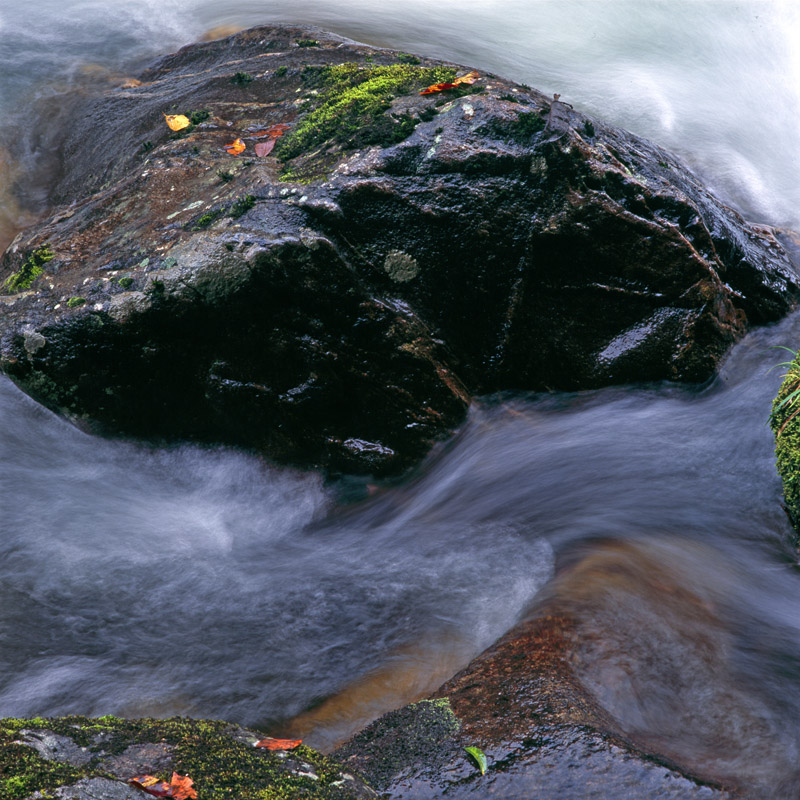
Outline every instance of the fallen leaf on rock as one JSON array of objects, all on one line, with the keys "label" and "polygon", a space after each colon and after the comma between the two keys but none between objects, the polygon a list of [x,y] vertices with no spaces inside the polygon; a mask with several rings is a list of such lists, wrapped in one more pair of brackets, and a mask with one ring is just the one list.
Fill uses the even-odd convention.
[{"label": "fallen leaf on rock", "polygon": [[272,126],[264,131],[265,134],[276,138],[282,136],[291,126],[286,123],[279,123]]},{"label": "fallen leaf on rock", "polygon": [[170,783],[170,793],[168,796],[178,800],[196,800],[197,796],[197,792],[192,788],[193,780],[187,776],[181,776],[174,772]]},{"label": "fallen leaf on rock", "polygon": [[420,92],[421,95],[429,94],[443,91],[455,88],[460,85],[472,85],[480,78],[480,74],[476,71],[472,71],[463,76],[455,78],[453,82],[444,82],[430,86]]},{"label": "fallen leaf on rock", "polygon": [[457,77],[453,82],[457,85],[461,84],[472,85],[480,78],[480,74],[474,70],[461,77]]},{"label": "fallen leaf on rock", "polygon": [[155,797],[169,797],[170,786],[168,783],[159,781],[155,776],[148,775],[144,775],[129,779],[129,783],[134,786]]},{"label": "fallen leaf on rock", "polygon": [[255,743],[255,747],[263,748],[274,751],[275,750],[290,750],[299,746],[303,740],[279,739],[268,737]]},{"label": "fallen leaf on rock", "polygon": [[254,148],[256,156],[262,157],[266,157],[273,149],[277,140],[274,136],[266,141],[256,143]]},{"label": "fallen leaf on rock", "polygon": [[453,83],[444,82],[442,83],[434,84],[421,91],[420,94],[423,95],[439,92],[450,89],[456,88],[457,84]]},{"label": "fallen leaf on rock", "polygon": [[174,772],[169,784],[151,775],[138,776],[128,780],[130,784],[155,797],[168,798],[175,800],[196,800],[197,796],[196,790],[192,788],[193,780],[187,776],[181,776]]},{"label": "fallen leaf on rock", "polygon": [[170,115],[164,114],[165,119],[167,124],[170,129],[177,132],[191,126],[191,121],[185,115]]},{"label": "fallen leaf on rock", "polygon": [[474,761],[477,765],[482,775],[486,773],[488,765],[487,756],[477,747],[473,746],[469,746],[464,748],[467,753]]},{"label": "fallen leaf on rock", "polygon": [[238,155],[242,153],[246,148],[245,144],[241,138],[237,138],[234,142],[224,146],[224,149],[231,155]]}]

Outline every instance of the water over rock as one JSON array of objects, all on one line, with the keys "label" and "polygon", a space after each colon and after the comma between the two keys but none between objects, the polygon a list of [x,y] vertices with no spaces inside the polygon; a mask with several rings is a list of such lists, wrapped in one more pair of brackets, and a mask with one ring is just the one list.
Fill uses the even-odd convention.
[{"label": "water over rock", "polygon": [[[638,380],[704,381],[747,326],[777,319],[795,304],[799,280],[776,230],[747,223],[713,197],[675,157],[657,146],[523,86],[490,75],[443,92],[420,95],[426,84],[451,81],[468,68],[362,45],[315,29],[282,26],[258,28],[166,56],[134,78],[70,96],[37,129],[35,144],[60,165],[49,191],[52,211],[13,242],[0,263],[0,368],[39,401],[96,432],[161,440],[187,439],[243,445],[284,461],[348,472],[392,473],[410,466],[462,420],[471,394],[503,390],[577,389]],[[162,114],[187,114],[191,127],[172,134]],[[223,149],[238,137],[247,147],[238,157]],[[276,140],[274,125],[290,127]]]}]

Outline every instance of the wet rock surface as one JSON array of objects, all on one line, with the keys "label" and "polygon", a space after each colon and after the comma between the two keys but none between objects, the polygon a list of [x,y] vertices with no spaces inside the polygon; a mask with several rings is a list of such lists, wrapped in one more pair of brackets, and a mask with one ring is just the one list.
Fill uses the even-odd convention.
[{"label": "wet rock surface", "polygon": [[[510,389],[572,389],[635,380],[704,381],[748,325],[777,319],[794,304],[798,280],[777,231],[747,223],[717,201],[669,152],[526,88],[489,75],[449,93],[420,96],[421,87],[467,69],[369,47],[315,29],[265,27],[186,48],[133,77],[70,97],[37,128],[37,147],[51,153],[60,170],[50,189],[51,214],[15,239],[0,265],[0,368],[41,402],[94,431],[160,440],[187,439],[243,445],[284,461],[346,472],[392,473],[412,465],[462,420],[471,393]],[[272,125],[291,126],[266,158],[253,153]],[[163,113],[191,116],[192,127],[173,135],[164,123]],[[248,148],[237,158],[223,149],[238,136]]]},{"label": "wet rock surface", "polygon": [[[385,797],[410,799],[499,797],[514,800],[533,798],[618,798],[626,800],[702,798],[771,797],[771,789],[757,786],[753,775],[742,776],[731,763],[709,759],[695,741],[703,723],[677,716],[685,740],[649,739],[623,714],[620,719],[608,710],[618,711],[600,689],[609,686],[633,703],[657,705],[670,695],[679,707],[679,690],[667,685],[652,699],[646,693],[659,691],[653,684],[632,686],[619,675],[608,675],[614,648],[613,630],[602,630],[604,605],[619,611],[620,597],[613,576],[621,572],[623,584],[637,579],[627,546],[614,546],[601,555],[578,560],[564,569],[554,586],[525,620],[424,701],[384,715],[335,751],[335,757],[367,778]],[[734,729],[748,741],[716,743],[737,757],[757,731],[757,719],[746,720],[749,710],[719,702],[707,719],[712,725],[728,723],[728,738]],[[654,589],[654,606],[666,598],[686,611],[697,598],[675,597],[671,587]],[[695,692],[706,691],[721,701],[727,689],[717,674],[707,683],[699,680]],[[483,775],[463,748],[478,746],[487,756],[488,769]],[[590,651],[601,634],[609,641],[605,661]],[[621,631],[619,635],[647,637],[647,614],[637,630]],[[601,574],[608,590],[590,578]],[[777,774],[775,761],[764,768]],[[582,595],[573,590],[582,582],[585,587]],[[599,621],[585,607],[597,608]]]}]

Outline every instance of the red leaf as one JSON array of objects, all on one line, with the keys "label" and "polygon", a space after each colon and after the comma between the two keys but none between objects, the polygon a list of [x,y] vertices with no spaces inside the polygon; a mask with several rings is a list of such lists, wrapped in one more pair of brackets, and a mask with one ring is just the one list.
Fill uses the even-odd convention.
[{"label": "red leaf", "polygon": [[259,142],[255,144],[255,154],[260,157],[265,157],[270,154],[274,147],[277,140],[274,136],[266,141]]},{"label": "red leaf", "polygon": [[196,800],[197,796],[197,792],[192,788],[193,780],[187,776],[182,777],[173,771],[170,787],[170,793],[168,796],[177,800]]},{"label": "red leaf", "polygon": [[197,792],[192,788],[193,780],[187,776],[183,777],[174,772],[170,783],[163,782],[151,775],[138,776],[128,780],[130,784],[153,796],[163,798],[172,798],[176,800],[196,800]]},{"label": "red leaf", "polygon": [[302,743],[301,739],[297,740],[287,739],[276,739],[268,737],[256,743],[256,747],[264,748],[271,751],[278,750],[290,750],[296,748]]},{"label": "red leaf", "polygon": [[459,85],[473,85],[480,77],[479,73],[473,70],[465,75],[454,79],[453,83],[441,83],[430,86],[419,93],[422,95],[443,91],[455,88]]},{"label": "red leaf", "polygon": [[129,779],[129,783],[149,794],[156,797],[170,797],[171,786],[164,782],[159,782],[158,779],[150,775],[144,775]]},{"label": "red leaf", "polygon": [[457,84],[455,83],[450,83],[445,82],[432,85],[421,91],[420,94],[424,95],[443,91],[449,89],[456,88]]}]

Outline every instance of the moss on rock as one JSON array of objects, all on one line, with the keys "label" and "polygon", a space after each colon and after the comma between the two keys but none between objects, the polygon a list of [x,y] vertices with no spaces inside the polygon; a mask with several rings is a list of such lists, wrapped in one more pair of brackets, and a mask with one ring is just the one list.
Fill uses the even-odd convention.
[{"label": "moss on rock", "polygon": [[44,273],[43,266],[54,258],[54,254],[50,246],[46,244],[28,254],[20,269],[9,276],[2,286],[3,291],[14,293],[28,289]]},{"label": "moss on rock", "polygon": [[800,388],[800,356],[796,356],[789,366],[785,378],[773,403],[770,424],[775,436],[775,448],[777,469],[783,483],[786,508],[796,529],[800,521],[800,394],[795,399],[790,396]]},{"label": "moss on rock", "polygon": [[[21,800],[38,791],[49,793],[61,786],[72,785],[85,778],[103,778],[125,781],[135,775],[124,774],[124,753],[144,744],[158,744],[169,757],[154,764],[151,774],[168,782],[173,771],[192,778],[200,800],[298,800],[302,798],[329,800],[375,797],[371,789],[359,779],[342,771],[337,763],[303,745],[291,751],[276,753],[254,747],[258,734],[221,721],[178,718],[128,720],[110,716],[95,718],[74,716],[52,719],[0,719],[0,800]],[[83,764],[70,763],[67,748],[63,759],[58,755],[42,754],[25,740],[38,731],[68,738],[82,750]]]},{"label": "moss on rock", "polygon": [[345,147],[357,147],[372,144],[388,145],[406,138],[420,120],[405,113],[397,118],[385,115],[394,98],[435,83],[454,80],[455,69],[440,66],[427,68],[405,63],[382,66],[367,66],[352,62],[339,65],[307,68],[304,73],[304,81],[310,90],[318,92],[312,108],[292,131],[282,138],[275,150],[277,156],[286,161],[296,157],[331,139]]}]

